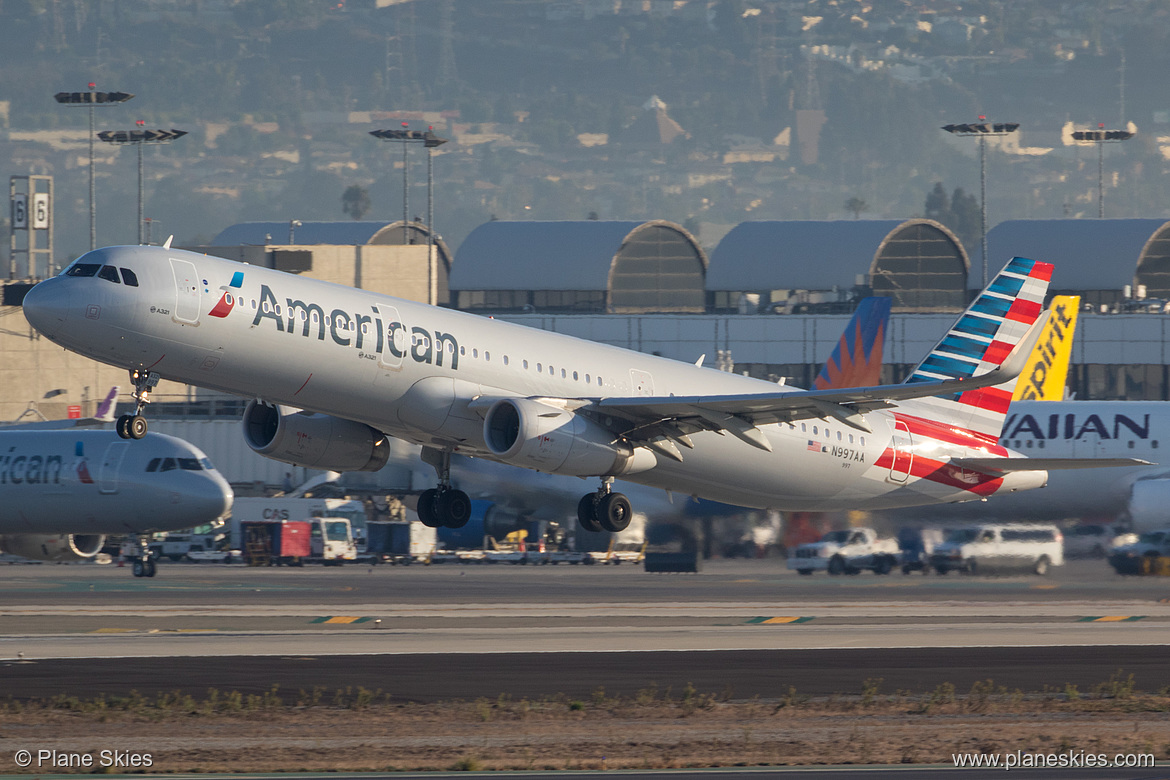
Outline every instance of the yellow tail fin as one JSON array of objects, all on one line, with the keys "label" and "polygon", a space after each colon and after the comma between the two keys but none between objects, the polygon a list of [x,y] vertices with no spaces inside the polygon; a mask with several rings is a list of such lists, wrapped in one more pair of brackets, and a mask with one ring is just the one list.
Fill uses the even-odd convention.
[{"label": "yellow tail fin", "polygon": [[1054,296],[1050,307],[1053,314],[1029,358],[1028,367],[1020,374],[1012,400],[1063,401],[1080,302],[1079,296]]}]

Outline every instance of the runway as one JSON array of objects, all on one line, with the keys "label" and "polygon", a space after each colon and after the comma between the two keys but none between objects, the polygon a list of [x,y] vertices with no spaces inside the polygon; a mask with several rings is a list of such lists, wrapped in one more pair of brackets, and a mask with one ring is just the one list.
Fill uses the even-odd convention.
[{"label": "runway", "polygon": [[18,697],[183,690],[200,694],[210,687],[248,691],[360,685],[414,701],[491,696],[585,695],[599,687],[630,694],[651,684],[746,696],[781,696],[792,685],[805,694],[856,693],[865,679],[881,677],[888,689],[929,690],[946,681],[962,690],[978,679],[1031,691],[1070,683],[1090,688],[1121,668],[1147,691],[1170,684],[1163,648],[1170,643],[1170,609],[1165,581],[1157,578],[1121,578],[1100,561],[1073,562],[1052,577],[961,578],[913,575],[799,578],[775,560],[715,562],[699,575],[647,575],[638,567],[351,567],[340,569],[249,569],[225,566],[163,565],[154,580],[133,579],[125,569],[93,566],[7,566],[0,570],[0,655],[7,691]]}]

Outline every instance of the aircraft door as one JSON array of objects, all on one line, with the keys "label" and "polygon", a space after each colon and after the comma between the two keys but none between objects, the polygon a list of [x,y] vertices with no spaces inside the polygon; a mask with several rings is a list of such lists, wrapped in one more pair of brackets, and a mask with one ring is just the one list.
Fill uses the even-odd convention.
[{"label": "aircraft door", "polygon": [[176,292],[175,307],[172,316],[175,321],[186,324],[198,324],[200,309],[200,281],[194,264],[189,261],[171,258],[170,261],[175,280]]},{"label": "aircraft door", "polygon": [[912,438],[906,422],[899,420],[895,424],[890,445],[893,451],[893,455],[890,474],[891,481],[899,483],[906,483],[911,472],[913,459],[912,444]]},{"label": "aircraft door", "polygon": [[103,458],[99,479],[99,492],[103,494],[113,494],[118,492],[119,486],[119,473],[123,459],[132,443],[128,441],[113,442],[108,446]]},{"label": "aircraft door", "polygon": [[410,331],[403,323],[396,307],[379,304],[377,308],[377,313],[382,323],[382,331],[381,350],[378,356],[378,364],[381,369],[395,371],[400,370],[405,356],[410,348]]},{"label": "aircraft door", "polygon": [[634,396],[644,396],[648,397],[654,395],[653,380],[650,373],[636,369],[630,369],[632,394]]}]

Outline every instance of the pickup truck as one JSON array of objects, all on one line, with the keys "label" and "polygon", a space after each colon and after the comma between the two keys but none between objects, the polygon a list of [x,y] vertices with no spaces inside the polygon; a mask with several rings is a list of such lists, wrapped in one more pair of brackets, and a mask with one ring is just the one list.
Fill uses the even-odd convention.
[{"label": "pickup truck", "polygon": [[899,547],[894,539],[880,538],[875,530],[870,528],[854,528],[849,530],[827,532],[819,541],[798,546],[788,558],[787,567],[803,575],[810,575],[815,571],[827,571],[830,575],[855,574],[866,568],[880,575],[890,573],[898,564]]}]

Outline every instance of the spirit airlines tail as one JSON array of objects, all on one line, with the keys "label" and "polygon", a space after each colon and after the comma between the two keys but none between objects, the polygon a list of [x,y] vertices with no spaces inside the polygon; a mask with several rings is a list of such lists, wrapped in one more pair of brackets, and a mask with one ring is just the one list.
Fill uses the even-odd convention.
[{"label": "spirit airlines tail", "polygon": [[[133,534],[184,529],[225,516],[233,502],[231,488],[202,452],[185,441],[161,434],[150,434],[137,443],[124,440],[112,431],[92,430],[0,430],[0,549],[11,554],[46,561],[82,560],[98,554],[107,534]],[[136,562],[135,575],[141,574]]]},{"label": "spirit airlines tail", "polygon": [[1012,260],[903,385],[805,391],[494,320],[188,252],[146,246],[97,249],[27,293],[24,312],[35,329],[70,350],[131,370],[140,409],[118,426],[129,438],[145,434],[142,406],[160,377],[254,398],[243,418],[245,439],[257,452],[288,462],[333,470],[376,470],[386,459],[385,433],[425,445],[440,477],[438,487],[420,496],[420,510],[452,528],[465,523],[471,507],[467,495],[449,485],[450,454],[459,452],[550,473],[601,477],[601,487],[580,499],[578,517],[587,529],[621,530],[629,522],[630,502],[609,488],[613,477],[748,507],[805,510],[895,507],[958,501],[1043,486],[1047,469],[1084,465],[1051,457],[1034,464],[998,443],[1012,388],[1002,386],[1019,374],[1047,316],[1041,309],[1053,266],[1019,257]]}]

